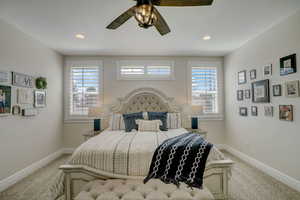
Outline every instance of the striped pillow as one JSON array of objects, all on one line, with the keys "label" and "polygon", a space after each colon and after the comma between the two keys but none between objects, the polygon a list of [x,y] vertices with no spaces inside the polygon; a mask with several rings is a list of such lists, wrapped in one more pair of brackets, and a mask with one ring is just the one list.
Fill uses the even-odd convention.
[{"label": "striped pillow", "polygon": [[136,120],[136,124],[138,125],[138,131],[143,132],[158,132],[160,131],[160,127],[162,124],[161,120]]},{"label": "striped pillow", "polygon": [[182,127],[181,124],[181,114],[179,113],[168,113],[167,118],[167,124],[168,129],[177,129]]},{"label": "striped pillow", "polygon": [[125,125],[124,121],[123,116],[122,114],[114,113],[112,113],[109,124],[109,130],[115,131],[116,130],[125,130]]}]

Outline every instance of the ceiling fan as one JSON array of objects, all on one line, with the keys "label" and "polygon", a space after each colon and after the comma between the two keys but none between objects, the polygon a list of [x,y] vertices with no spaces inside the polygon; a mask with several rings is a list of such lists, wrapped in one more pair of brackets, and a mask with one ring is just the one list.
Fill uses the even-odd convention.
[{"label": "ceiling fan", "polygon": [[164,19],[155,7],[156,6],[171,6],[175,7],[194,6],[208,6],[212,4],[214,0],[133,0],[137,2],[136,6],[132,7],[117,18],[110,24],[105,28],[110,29],[116,29],[119,27],[132,17],[134,16],[138,22],[139,26],[146,29],[152,26],[155,26],[159,33],[162,35],[168,34],[171,31],[168,25]]}]

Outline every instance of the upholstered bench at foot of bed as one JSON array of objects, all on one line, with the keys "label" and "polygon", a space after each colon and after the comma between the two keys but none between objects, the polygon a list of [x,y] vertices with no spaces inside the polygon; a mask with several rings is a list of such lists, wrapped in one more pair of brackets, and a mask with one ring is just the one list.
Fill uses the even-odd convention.
[{"label": "upholstered bench at foot of bed", "polygon": [[189,189],[186,185],[182,184],[179,188],[172,184],[165,184],[158,180],[150,180],[147,184],[143,184],[141,180],[127,180],[111,179],[109,180],[97,180],[90,182],[84,186],[81,192],[77,196],[74,200],[214,200],[213,196],[207,188],[201,189]]}]

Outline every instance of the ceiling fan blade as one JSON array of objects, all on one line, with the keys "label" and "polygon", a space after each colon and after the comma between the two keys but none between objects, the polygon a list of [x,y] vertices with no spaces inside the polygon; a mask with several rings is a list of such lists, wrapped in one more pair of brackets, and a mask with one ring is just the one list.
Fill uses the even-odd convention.
[{"label": "ceiling fan blade", "polygon": [[176,6],[180,7],[185,6],[207,6],[212,5],[213,1],[214,0],[152,0],[152,4],[154,5],[161,6]]},{"label": "ceiling fan blade", "polygon": [[155,7],[153,7],[153,11],[155,14],[157,18],[157,20],[154,25],[158,31],[161,35],[165,35],[171,32],[171,31],[168,25],[162,16],[159,12]]},{"label": "ceiling fan blade", "polygon": [[116,29],[126,22],[128,20],[133,16],[135,15],[135,10],[136,6],[135,6],[131,8],[125,12],[117,18],[110,24],[105,28],[109,29]]}]

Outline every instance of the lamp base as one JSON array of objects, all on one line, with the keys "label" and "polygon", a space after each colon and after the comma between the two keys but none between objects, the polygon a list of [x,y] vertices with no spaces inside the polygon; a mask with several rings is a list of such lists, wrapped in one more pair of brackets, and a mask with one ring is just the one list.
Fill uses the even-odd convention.
[{"label": "lamp base", "polygon": [[94,119],[94,131],[101,131],[101,119]]},{"label": "lamp base", "polygon": [[198,118],[196,117],[192,117],[191,120],[191,128],[194,129],[198,129]]}]

